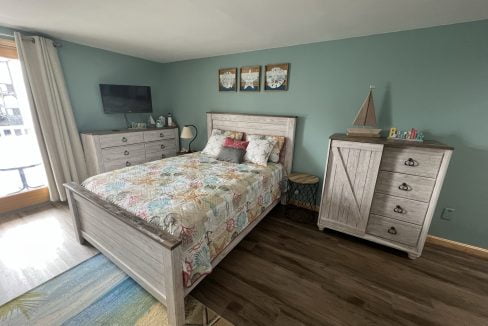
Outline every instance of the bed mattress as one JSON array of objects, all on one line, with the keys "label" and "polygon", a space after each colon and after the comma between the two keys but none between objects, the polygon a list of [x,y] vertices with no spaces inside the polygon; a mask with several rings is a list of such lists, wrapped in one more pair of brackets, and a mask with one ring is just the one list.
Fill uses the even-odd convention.
[{"label": "bed mattress", "polygon": [[249,163],[239,164],[223,162],[199,153],[193,153],[112,171],[89,178],[83,183],[84,187],[104,199],[130,212],[136,216],[181,239],[183,248],[183,274],[185,287],[190,287],[194,281],[212,270],[211,262],[227,245],[274,201],[281,196],[280,184],[283,174],[283,168],[281,164],[270,163],[265,167]]}]

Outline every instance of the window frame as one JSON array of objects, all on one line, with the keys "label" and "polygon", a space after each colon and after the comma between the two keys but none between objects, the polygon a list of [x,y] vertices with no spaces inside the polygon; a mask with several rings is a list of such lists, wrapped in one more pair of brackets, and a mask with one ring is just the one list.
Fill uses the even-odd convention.
[{"label": "window frame", "polygon": [[3,38],[0,38],[0,56],[12,59],[18,59],[18,55],[16,46],[15,41]]}]

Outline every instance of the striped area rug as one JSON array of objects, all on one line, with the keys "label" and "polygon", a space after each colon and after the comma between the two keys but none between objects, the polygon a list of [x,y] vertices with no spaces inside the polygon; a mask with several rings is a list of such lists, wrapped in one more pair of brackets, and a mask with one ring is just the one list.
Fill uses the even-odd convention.
[{"label": "striped area rug", "polygon": [[[117,267],[101,254],[99,254],[0,307],[0,325],[142,325],[146,326],[159,325],[168,325],[165,307],[161,304]],[[187,324],[196,325],[203,325],[203,314],[204,307],[195,299],[188,297],[186,303],[187,310],[186,314]],[[216,325],[232,325],[221,319]]]}]

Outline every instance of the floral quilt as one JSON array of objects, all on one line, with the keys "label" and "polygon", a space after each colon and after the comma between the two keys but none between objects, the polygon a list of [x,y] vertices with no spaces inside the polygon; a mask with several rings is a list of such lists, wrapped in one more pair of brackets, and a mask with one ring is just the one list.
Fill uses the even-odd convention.
[{"label": "floral quilt", "polygon": [[116,170],[89,178],[82,185],[89,190],[106,200],[182,239],[183,251],[183,270],[184,284],[188,287],[201,276],[212,272],[211,262],[240,232],[263,212],[281,194],[280,185],[283,173],[282,164],[268,163],[267,167],[257,165],[250,163],[237,164],[220,161],[200,153],[193,153]]}]

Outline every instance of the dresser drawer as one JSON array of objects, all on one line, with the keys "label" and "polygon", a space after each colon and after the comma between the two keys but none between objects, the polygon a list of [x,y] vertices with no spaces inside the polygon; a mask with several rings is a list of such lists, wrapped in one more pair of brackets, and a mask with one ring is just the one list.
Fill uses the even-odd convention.
[{"label": "dresser drawer", "polygon": [[432,178],[436,178],[443,156],[443,152],[432,150],[424,150],[412,148],[397,148],[385,147],[383,153],[380,168],[380,170],[404,173]]},{"label": "dresser drawer", "polygon": [[379,193],[375,193],[373,199],[371,210],[371,214],[379,215],[415,224],[422,225],[428,208],[428,203],[383,194]]},{"label": "dresser drawer", "polygon": [[109,171],[126,167],[131,166],[132,166],[146,162],[146,160],[144,156],[140,157],[136,157],[116,160],[104,162],[105,171]]},{"label": "dresser drawer", "polygon": [[176,150],[174,149],[170,149],[172,150],[164,150],[157,152],[146,153],[146,162],[158,160],[171,157],[176,156]]},{"label": "dresser drawer", "polygon": [[431,194],[435,183],[435,179],[399,173],[395,173],[383,171],[379,171],[376,187],[376,192],[419,201],[428,202],[430,201]]},{"label": "dresser drawer", "polygon": [[144,141],[142,132],[132,132],[130,133],[119,133],[107,135],[103,135],[99,137],[100,143],[100,147],[103,148],[118,146],[138,143],[142,143]]},{"label": "dresser drawer", "polygon": [[175,137],[176,129],[160,129],[162,130],[145,131],[144,134],[144,141],[148,142],[153,141],[164,139],[174,139]]},{"label": "dresser drawer", "polygon": [[146,155],[147,153],[160,152],[166,150],[172,150],[176,151],[176,146],[175,139],[169,139],[167,140],[157,141],[149,143],[146,143],[145,145]]},{"label": "dresser drawer", "polygon": [[134,158],[145,158],[145,149],[144,144],[134,144],[132,145],[120,146],[102,149],[102,159],[104,162],[125,160],[129,158],[133,159]]},{"label": "dresser drawer", "polygon": [[416,247],[421,231],[421,226],[411,224],[371,214],[366,229],[366,233],[377,237],[385,239],[411,247]]}]

